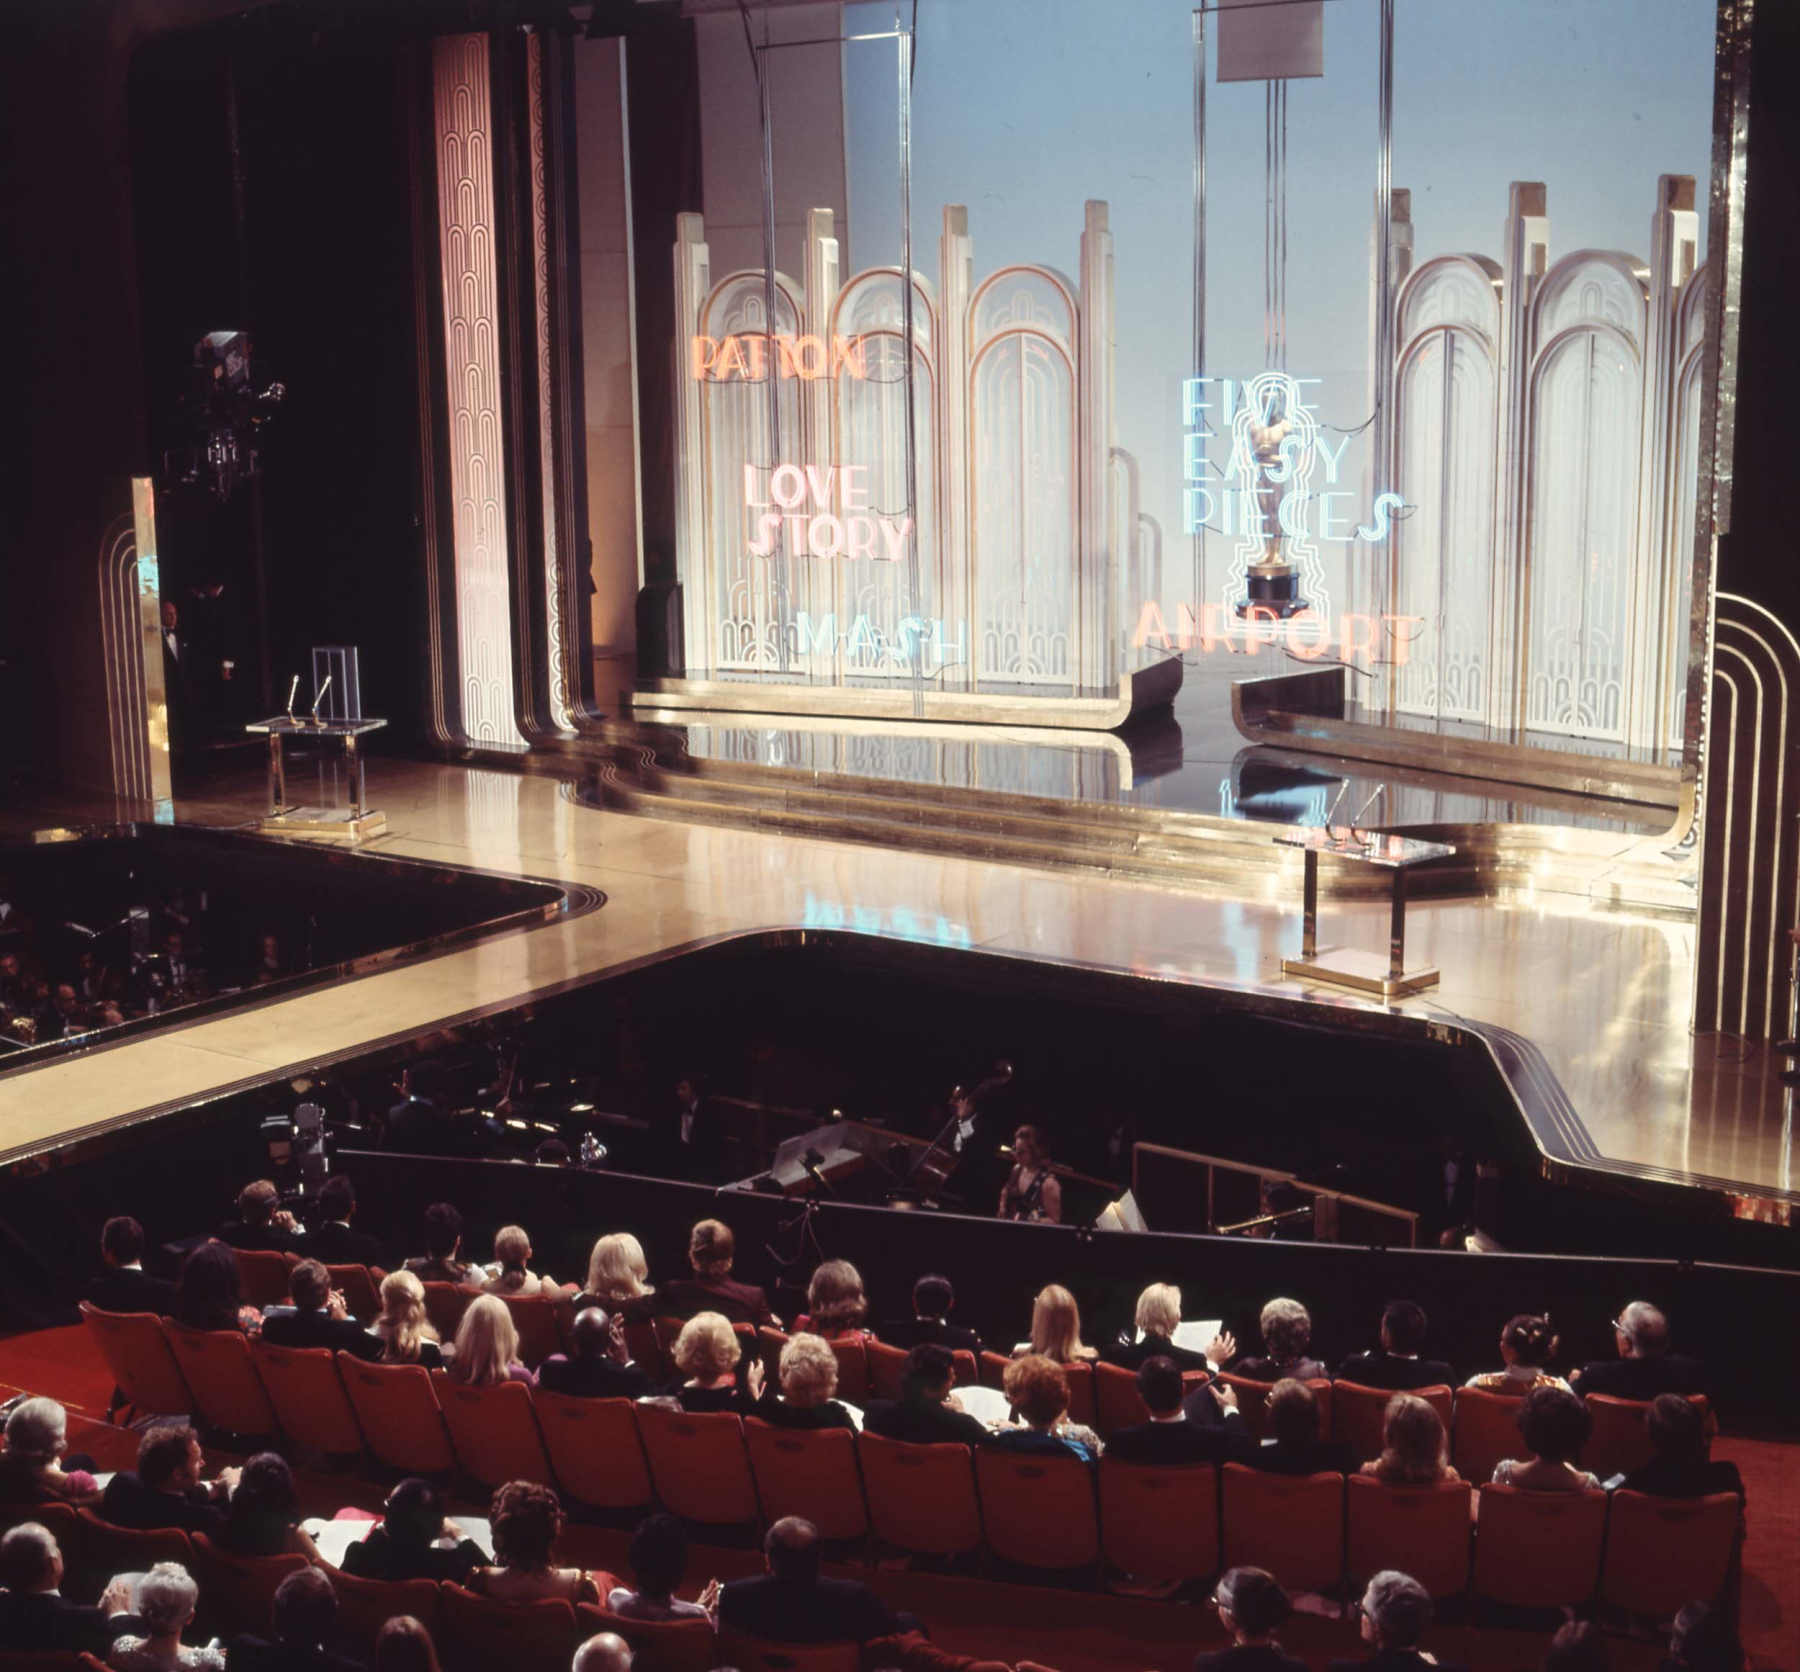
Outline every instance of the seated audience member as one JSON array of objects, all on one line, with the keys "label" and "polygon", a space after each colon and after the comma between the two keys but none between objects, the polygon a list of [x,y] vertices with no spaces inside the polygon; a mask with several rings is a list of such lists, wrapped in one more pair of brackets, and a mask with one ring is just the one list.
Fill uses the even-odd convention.
[{"label": "seated audience member", "polygon": [[108,1219],[103,1227],[101,1243],[106,1272],[89,1283],[86,1296],[90,1304],[105,1312],[120,1314],[152,1313],[163,1317],[171,1314],[175,1298],[175,1284],[146,1274],[141,1265],[145,1241],[143,1229],[135,1219],[122,1216]]},{"label": "seated audience member", "polygon": [[1648,1302],[1635,1301],[1626,1306],[1613,1325],[1618,1358],[1587,1363],[1572,1373],[1571,1381],[1576,1391],[1584,1396],[1595,1393],[1633,1401],[1652,1401],[1659,1393],[1697,1394],[1705,1391],[1705,1373],[1698,1358],[1668,1352],[1669,1328],[1665,1314]]},{"label": "seated audience member", "polygon": [[866,1642],[919,1628],[916,1621],[890,1613],[873,1591],[860,1581],[820,1577],[822,1546],[818,1528],[803,1519],[789,1516],[773,1523],[764,1540],[766,1574],[727,1582],[719,1592],[718,1624],[760,1639],[785,1643]]},{"label": "seated audience member", "polygon": [[464,1225],[460,1211],[451,1203],[442,1202],[429,1205],[424,1216],[423,1237],[426,1254],[406,1261],[404,1269],[424,1282],[464,1283],[469,1281],[473,1268],[459,1257]]},{"label": "seated audience member", "polygon": [[1573,1461],[1592,1432],[1592,1419],[1582,1401],[1563,1387],[1546,1386],[1534,1389],[1524,1397],[1513,1417],[1532,1456],[1530,1460],[1503,1460],[1496,1465],[1492,1481],[1526,1491],[1577,1492],[1599,1489],[1597,1477],[1574,1466]]},{"label": "seated audience member", "polygon": [[382,1353],[382,1342],[350,1316],[342,1293],[331,1288],[331,1277],[324,1264],[310,1257],[295,1266],[289,1276],[291,1306],[267,1308],[260,1335],[271,1346],[300,1349],[319,1348],[345,1351],[358,1358],[373,1360]]},{"label": "seated audience member", "polygon": [[252,1332],[260,1329],[260,1312],[242,1303],[239,1271],[235,1252],[223,1242],[209,1241],[190,1250],[179,1271],[171,1316],[179,1323],[198,1330]]},{"label": "seated audience member", "polygon": [[1511,1318],[1503,1328],[1499,1348],[1504,1368],[1500,1371],[1472,1375],[1465,1385],[1471,1389],[1522,1396],[1541,1385],[1568,1390],[1568,1383],[1543,1368],[1555,1355],[1559,1342],[1547,1317],[1523,1314]]},{"label": "seated audience member", "polygon": [[1660,1663],[1657,1672],[1742,1672],[1745,1662],[1742,1648],[1724,1611],[1702,1601],[1694,1601],[1683,1606],[1674,1617],[1668,1656]]},{"label": "seated audience member", "polygon": [[1101,1444],[1089,1428],[1068,1422],[1069,1384],[1063,1366],[1047,1356],[1033,1353],[1009,1361],[1003,1377],[1004,1393],[1024,1427],[1002,1429],[993,1442],[1003,1449],[1037,1455],[1059,1456],[1069,1454],[1091,1464],[1100,1454]]},{"label": "seated audience member", "polygon": [[[1138,1298],[1134,1318],[1136,1339],[1129,1343],[1121,1342],[1108,1349],[1104,1355],[1108,1363],[1135,1370],[1152,1358],[1167,1358],[1181,1369],[1208,1370],[1213,1367],[1206,1354],[1175,1345],[1173,1337],[1181,1322],[1182,1298],[1180,1288],[1157,1282],[1145,1288]],[[1224,1357],[1229,1355],[1224,1343],[1227,1338],[1221,1337],[1214,1343]]]},{"label": "seated audience member", "polygon": [[1221,1392],[1224,1420],[1221,1426],[1188,1421],[1183,1406],[1184,1391],[1181,1368],[1169,1357],[1156,1357],[1147,1360],[1137,1369],[1136,1388],[1150,1414],[1148,1421],[1116,1429],[1107,1441],[1107,1454],[1135,1463],[1176,1465],[1249,1461],[1255,1444],[1238,1411],[1235,1390],[1227,1386]]},{"label": "seated audience member", "polygon": [[1303,1672],[1307,1662],[1287,1655],[1273,1634],[1293,1613],[1288,1596],[1271,1574],[1257,1567],[1237,1567],[1224,1572],[1214,1589],[1212,1600],[1219,1613],[1221,1625],[1235,1639],[1233,1648],[1199,1655],[1194,1660],[1194,1672]]},{"label": "seated audience member", "polygon": [[494,1386],[510,1380],[535,1386],[536,1376],[519,1361],[519,1336],[506,1303],[494,1295],[482,1295],[473,1300],[465,1311],[459,1325],[448,1372],[452,1379],[473,1386]]},{"label": "seated audience member", "polygon": [[683,1409],[693,1414],[740,1410],[760,1392],[761,1366],[753,1362],[746,1371],[746,1387],[739,1387],[735,1371],[743,1350],[735,1331],[722,1314],[704,1311],[684,1324],[669,1354],[685,1378],[674,1392]]},{"label": "seated audience member", "polygon": [[427,1317],[423,1283],[412,1271],[403,1269],[384,1276],[379,1289],[381,1311],[367,1331],[377,1344],[379,1358],[382,1363],[419,1365],[428,1370],[443,1368],[445,1361],[438,1333]]},{"label": "seated audience member", "polygon": [[58,1402],[38,1395],[21,1400],[8,1415],[5,1424],[5,1449],[0,1454],[0,1504],[19,1505],[58,1503],[93,1506],[98,1504],[102,1494],[86,1456],[66,1458],[72,1467],[65,1472],[64,1462],[67,1451],[66,1412]]},{"label": "seated audience member", "polygon": [[782,1348],[778,1366],[780,1395],[768,1391],[745,1413],[779,1428],[817,1430],[836,1428],[855,1432],[855,1425],[847,1408],[835,1398],[838,1379],[838,1362],[828,1342],[815,1334],[801,1333],[793,1335]]},{"label": "seated audience member", "polygon": [[1624,1490],[1664,1497],[1693,1498],[1732,1491],[1742,1500],[1746,1492],[1736,1463],[1708,1460],[1706,1449],[1705,1420],[1697,1407],[1678,1394],[1661,1394],[1652,1402],[1645,1421],[1652,1455],[1648,1462],[1627,1474],[1621,1484]]},{"label": "seated audience member", "polygon": [[[488,1557],[454,1522],[446,1521],[442,1497],[437,1487],[425,1479],[408,1478],[395,1485],[383,1506],[383,1520],[362,1539],[349,1545],[341,1565],[352,1576],[382,1582],[424,1579],[462,1583],[472,1571],[487,1564]],[[442,1543],[446,1538],[457,1540],[452,1546]]]},{"label": "seated audience member", "polygon": [[267,1452],[252,1456],[243,1467],[228,1504],[226,1516],[217,1543],[233,1555],[250,1558],[299,1553],[313,1563],[322,1560],[311,1538],[300,1526],[301,1519],[298,1494],[291,1468],[279,1454]]},{"label": "seated audience member", "polygon": [[689,1319],[705,1311],[720,1314],[729,1322],[780,1327],[780,1321],[771,1311],[764,1290],[731,1279],[736,1240],[730,1228],[718,1220],[703,1220],[695,1225],[690,1237],[689,1258],[694,1277],[668,1284],[662,1315]]},{"label": "seated audience member", "polygon": [[474,1569],[467,1582],[469,1589],[498,1601],[527,1602],[555,1597],[574,1603],[602,1601],[602,1594],[593,1576],[581,1569],[558,1567],[555,1562],[555,1547],[566,1521],[554,1490],[538,1482],[514,1481],[497,1488],[492,1500],[490,1519],[496,1565]]},{"label": "seated audience member", "polygon": [[629,1644],[615,1633],[598,1633],[584,1640],[576,1650],[571,1663],[571,1672],[632,1672],[634,1656]]},{"label": "seated audience member", "polygon": [[242,1472],[229,1467],[210,1485],[204,1481],[204,1458],[196,1430],[185,1422],[162,1422],[146,1430],[138,1445],[136,1471],[120,1471],[107,1484],[97,1513],[113,1526],[144,1531],[178,1528],[190,1534],[199,1532],[217,1540],[225,1522],[225,1505]]},{"label": "seated audience member", "polygon": [[1288,1377],[1276,1382],[1267,1399],[1270,1438],[1254,1449],[1249,1464],[1264,1472],[1293,1476],[1330,1472],[1347,1473],[1356,1466],[1347,1445],[1320,1440],[1321,1416],[1317,1394],[1304,1382]]},{"label": "seated audience member", "polygon": [[1390,1485],[1417,1486],[1461,1479],[1449,1463],[1444,1425],[1435,1407],[1413,1394],[1395,1394],[1387,1405],[1384,1420],[1384,1448],[1379,1457],[1362,1465],[1359,1473]]},{"label": "seated audience member", "polygon": [[231,1248],[252,1252],[299,1252],[303,1237],[292,1213],[280,1208],[280,1194],[272,1181],[263,1179],[251,1182],[240,1191],[237,1201],[237,1218],[222,1225],[217,1232],[218,1239]]},{"label": "seated audience member", "polygon": [[271,1610],[272,1639],[245,1635],[232,1639],[227,1646],[227,1672],[364,1672],[363,1666],[323,1647],[336,1636],[338,1601],[327,1574],[315,1565],[288,1574],[276,1589]]},{"label": "seated audience member", "polygon": [[560,1297],[566,1290],[549,1276],[533,1273],[528,1266],[534,1254],[528,1235],[522,1227],[511,1225],[500,1228],[495,1237],[495,1264],[498,1268],[497,1274],[483,1279],[479,1284],[485,1294],[503,1296],[535,1296]]},{"label": "seated audience member", "polygon": [[623,1320],[591,1305],[576,1313],[570,1329],[570,1353],[550,1355],[538,1369],[538,1386],[545,1391],[573,1397],[638,1399],[657,1390],[652,1376],[633,1362],[623,1334]]},{"label": "seated audience member", "polygon": [[596,1306],[630,1324],[650,1321],[655,1315],[655,1290],[648,1282],[647,1261],[638,1238],[627,1233],[613,1233],[600,1237],[592,1248],[585,1287],[574,1302],[578,1308]]},{"label": "seated audience member", "polygon": [[104,1656],[121,1634],[144,1635],[144,1622],[129,1612],[130,1583],[114,1579],[95,1606],[76,1605],[59,1594],[65,1571],[61,1549],[50,1531],[38,1523],[26,1522],[9,1529],[0,1540],[0,1649],[11,1651],[56,1651]]},{"label": "seated audience member", "polygon": [[1276,1298],[1263,1306],[1259,1322],[1264,1351],[1260,1355],[1246,1354],[1227,1366],[1232,1374],[1251,1380],[1273,1383],[1286,1379],[1306,1381],[1329,1378],[1329,1369],[1307,1353],[1311,1338],[1311,1316],[1304,1305],[1289,1298]]},{"label": "seated audience member", "polygon": [[987,1426],[958,1406],[953,1393],[955,1369],[950,1347],[926,1343],[910,1348],[901,1370],[901,1398],[897,1401],[872,1401],[865,1415],[864,1429],[886,1439],[913,1444],[957,1443],[971,1446],[988,1443],[993,1437]]},{"label": "seated audience member", "polygon": [[709,1618],[718,1593],[717,1581],[710,1582],[700,1602],[681,1601],[673,1595],[685,1577],[688,1560],[688,1541],[680,1519],[670,1514],[654,1514],[641,1521],[635,1532],[628,1552],[631,1569],[636,1581],[636,1590],[623,1586],[614,1588],[604,1603],[609,1612],[624,1619],[652,1622],[689,1618]]},{"label": "seated audience member", "polygon": [[1566,1622],[1554,1634],[1542,1660],[1540,1672],[1610,1672],[1611,1662],[1606,1637],[1602,1628],[1592,1621],[1579,1620]]},{"label": "seated audience member", "polygon": [[395,1616],[384,1622],[376,1637],[370,1672],[442,1672],[430,1632],[421,1621],[411,1616]]},{"label": "seated audience member", "polygon": [[1438,1672],[1468,1672],[1460,1664],[1442,1661],[1423,1652],[1419,1646],[1434,1614],[1430,1595],[1420,1583],[1392,1569],[1375,1574],[1369,1581],[1357,1610],[1360,1616],[1362,1637],[1375,1648],[1373,1654],[1360,1661],[1346,1659],[1333,1661],[1329,1672],[1417,1672],[1423,1668],[1435,1667]]},{"label": "seated audience member", "polygon": [[794,1321],[794,1333],[809,1333],[829,1340],[861,1336],[868,1339],[872,1333],[862,1328],[868,1309],[862,1278],[856,1267],[847,1261],[835,1260],[820,1264],[807,1287],[808,1311]]},{"label": "seated audience member", "polygon": [[1424,1310],[1409,1300],[1391,1301],[1383,1311],[1380,1328],[1381,1349],[1351,1355],[1339,1368],[1338,1377],[1360,1385],[1397,1391],[1408,1391],[1435,1385],[1454,1385],[1454,1374],[1448,1363],[1422,1357],[1427,1335],[1427,1319]]},{"label": "seated audience member", "polygon": [[359,1265],[374,1269],[385,1269],[389,1262],[380,1244],[375,1238],[353,1230],[351,1224],[356,1208],[356,1197],[353,1184],[347,1176],[340,1174],[327,1179],[318,1196],[318,1222],[307,1232],[300,1253],[325,1265]]},{"label": "seated audience member", "polygon": [[136,1586],[135,1607],[144,1627],[142,1635],[127,1633],[116,1637],[107,1655],[107,1664],[118,1672],[163,1672],[167,1669],[192,1669],[196,1672],[224,1672],[225,1655],[215,1642],[202,1648],[182,1644],[182,1633],[194,1621],[199,1587],[182,1565],[164,1562],[152,1566]]},{"label": "seated audience member", "polygon": [[977,1332],[949,1321],[955,1302],[953,1287],[948,1277],[929,1273],[915,1281],[912,1293],[913,1318],[882,1324],[877,1337],[889,1345],[907,1348],[930,1344],[978,1354],[982,1348]]},{"label": "seated audience member", "polygon": [[1028,1349],[1030,1353],[1047,1357],[1062,1365],[1080,1362],[1091,1362],[1099,1357],[1097,1350],[1084,1344],[1081,1339],[1079,1307],[1072,1292],[1058,1285],[1048,1285],[1034,1299]]}]

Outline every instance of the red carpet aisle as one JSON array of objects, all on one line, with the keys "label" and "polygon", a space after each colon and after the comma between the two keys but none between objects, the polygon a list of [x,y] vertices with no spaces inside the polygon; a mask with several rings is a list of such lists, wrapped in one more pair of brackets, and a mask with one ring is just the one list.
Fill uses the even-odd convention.
[{"label": "red carpet aisle", "polygon": [[[845,1568],[870,1580],[892,1607],[913,1609],[931,1622],[935,1640],[954,1653],[1008,1662],[1031,1660],[1060,1672],[1183,1672],[1198,1651],[1224,1646],[1215,1615],[1209,1609],[979,1581]],[[1738,1463],[1750,1495],[1749,1538],[1745,1549],[1743,1607],[1745,1640],[1755,1672],[1791,1672],[1800,1666],[1800,1446],[1721,1438],[1714,1454]],[[23,1390],[55,1397],[70,1411],[70,1449],[89,1451],[102,1471],[131,1466],[138,1436],[104,1422],[112,1384],[82,1328],[75,1326],[0,1340],[0,1398]],[[1528,1672],[1542,1656],[1542,1635],[1442,1629],[1432,1645],[1441,1659],[1464,1661],[1476,1672]],[[303,1469],[297,1475],[307,1515],[328,1517],[347,1505],[378,1510],[386,1491],[381,1483]],[[1354,1622],[1301,1615],[1283,1629],[1284,1644],[1320,1669],[1332,1658],[1361,1652]],[[628,1573],[628,1533],[570,1525],[564,1556],[587,1567]],[[731,1578],[760,1570],[760,1557],[750,1551],[697,1547],[689,1569],[695,1595],[708,1577]],[[1615,1638],[1612,1643],[1613,1672],[1654,1672],[1661,1650]]]}]

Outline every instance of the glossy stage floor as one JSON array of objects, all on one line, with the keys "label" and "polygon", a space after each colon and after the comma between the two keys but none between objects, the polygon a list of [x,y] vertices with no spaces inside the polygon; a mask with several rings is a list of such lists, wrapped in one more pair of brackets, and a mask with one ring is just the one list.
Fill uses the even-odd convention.
[{"label": "glossy stage floor", "polygon": [[[576,750],[560,761],[534,755],[532,772],[377,758],[368,767],[371,799],[389,819],[372,850],[584,885],[607,896],[601,908],[292,996],[0,1077],[0,1161],[45,1154],[98,1121],[195,1103],[349,1050],[411,1035],[696,942],[755,930],[826,928],[1082,964],[1351,1011],[1375,1004],[1280,973],[1300,942],[1297,854],[1272,848],[1267,826],[1235,820],[1224,861],[1185,872],[1165,852],[1156,871],[1089,865],[1060,870],[971,854],[931,850],[896,827],[851,842],[819,839],[775,820],[693,822],[668,805],[649,818],[610,809],[594,786],[619,774]],[[1691,916],[1667,905],[1684,895],[1667,836],[1621,824],[1585,830],[1544,827],[1540,845],[1471,892],[1414,900],[1408,947],[1443,971],[1441,985],[1391,1007],[1424,1027],[1468,1025],[1490,1038],[1552,1170],[1698,1188],[1724,1196],[1738,1216],[1787,1222],[1800,1204],[1793,1173],[1794,1094],[1776,1079],[1777,1061],[1736,1039],[1692,1039],[1687,1028],[1695,942]],[[263,777],[245,771],[176,804],[180,822],[241,826],[263,810]],[[1331,938],[1372,947],[1385,943],[1387,907],[1374,899],[1326,899]],[[65,798],[9,813],[11,826],[141,816],[144,811]],[[1181,839],[1218,844],[1221,822],[1214,817]],[[925,805],[943,807],[944,790],[921,789]],[[617,738],[585,754],[630,752]]]}]

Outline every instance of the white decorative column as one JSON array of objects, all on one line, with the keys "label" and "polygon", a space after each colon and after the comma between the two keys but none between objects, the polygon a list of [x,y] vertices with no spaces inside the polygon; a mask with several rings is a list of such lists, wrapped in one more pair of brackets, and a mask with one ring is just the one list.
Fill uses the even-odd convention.
[{"label": "white decorative column", "polygon": [[525,746],[515,719],[500,365],[495,238],[493,127],[489,41],[483,34],[437,37],[433,43],[433,85],[448,418],[447,433],[452,498],[458,661],[463,731],[471,743]]},{"label": "white decorative column", "polygon": [[1106,202],[1088,200],[1080,246],[1080,384],[1077,403],[1078,419],[1079,512],[1073,667],[1077,684],[1091,690],[1116,690],[1121,664],[1114,614],[1117,579],[1110,494],[1114,391],[1113,255]]},{"label": "white decorative column", "polygon": [[[969,457],[968,312],[973,286],[973,257],[966,205],[952,204],[943,209],[939,256],[942,339],[939,351],[938,431],[940,439],[939,503],[940,507],[938,605],[952,635],[960,622],[972,645],[976,627],[976,599],[970,558],[968,461]],[[946,671],[945,688],[973,688],[973,655],[969,660]]]},{"label": "white decorative column", "polygon": [[699,329],[700,313],[710,289],[710,255],[702,216],[695,213],[679,214],[673,260],[675,335],[671,368],[675,383],[677,489],[676,508],[676,572],[682,583],[685,665],[691,677],[708,674],[714,669],[713,640],[720,604],[714,593],[714,572],[706,541],[705,440],[702,384],[693,376],[689,358],[691,339]]}]

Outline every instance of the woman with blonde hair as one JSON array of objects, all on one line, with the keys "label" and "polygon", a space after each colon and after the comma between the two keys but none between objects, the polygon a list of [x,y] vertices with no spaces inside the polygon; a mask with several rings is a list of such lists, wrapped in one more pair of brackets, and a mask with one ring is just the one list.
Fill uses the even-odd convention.
[{"label": "woman with blonde hair", "polygon": [[528,1268],[534,1253],[527,1232],[516,1224],[501,1228],[495,1235],[495,1262],[490,1274],[480,1285],[485,1294],[505,1296],[527,1296],[540,1294],[554,1298],[574,1291],[574,1285],[559,1285],[547,1275],[539,1276]]},{"label": "woman with blonde hair", "polygon": [[575,1302],[578,1309],[594,1304],[632,1324],[651,1320],[654,1287],[648,1283],[647,1261],[639,1239],[628,1233],[612,1233],[598,1238],[591,1252],[585,1287]]},{"label": "woman with blonde hair", "polygon": [[855,1431],[856,1425],[848,1409],[835,1398],[838,1382],[838,1361],[829,1343],[818,1335],[802,1332],[791,1337],[781,1351],[779,1362],[780,1394],[763,1394],[749,1414],[778,1428],[813,1430],[837,1428]]},{"label": "woman with blonde hair", "polygon": [[159,1562],[140,1578],[135,1589],[134,1610],[144,1623],[144,1635],[124,1635],[115,1639],[107,1655],[107,1665],[120,1672],[223,1672],[226,1656],[215,1640],[208,1646],[187,1646],[182,1643],[182,1633],[194,1620],[199,1588],[184,1566],[176,1563]]},{"label": "woman with blonde hair", "polygon": [[437,1330],[427,1319],[423,1283],[411,1271],[397,1270],[386,1275],[380,1286],[381,1311],[368,1331],[382,1341],[381,1363],[415,1364],[431,1370],[442,1368],[445,1360]]},{"label": "woman with blonde hair", "polygon": [[536,1376],[518,1360],[519,1337],[509,1310],[501,1299],[489,1293],[475,1298],[465,1311],[457,1332],[454,1354],[446,1370],[453,1379],[472,1386],[494,1386],[510,1380],[535,1386]]},{"label": "woman with blonde hair", "polygon": [[1059,1285],[1048,1285],[1034,1299],[1028,1351],[1061,1364],[1090,1361],[1098,1357],[1097,1350],[1082,1343],[1080,1313],[1077,1301],[1069,1290]]},{"label": "woman with blonde hair", "polygon": [[763,1394],[762,1366],[754,1361],[747,1367],[742,1387],[735,1372],[743,1351],[734,1328],[722,1314],[702,1311],[684,1325],[671,1349],[671,1359],[686,1378],[675,1394],[684,1411],[702,1413],[743,1410]]},{"label": "woman with blonde hair", "polygon": [[1359,1474],[1392,1485],[1429,1485],[1461,1478],[1449,1465],[1444,1425],[1436,1409],[1428,1401],[1413,1394],[1398,1393],[1387,1403],[1384,1422],[1384,1444],[1381,1456],[1362,1465]]},{"label": "woman with blonde hair", "polygon": [[59,1502],[81,1505],[98,1505],[102,1488],[91,1471],[92,1459],[68,1455],[66,1411],[59,1403],[45,1396],[32,1396],[16,1404],[5,1420],[5,1449],[0,1454],[0,1502],[19,1504]]},{"label": "woman with blonde hair", "polygon": [[861,1328],[868,1311],[863,1281],[857,1268],[847,1261],[833,1260],[821,1264],[814,1273],[807,1291],[808,1311],[795,1320],[795,1333],[811,1333],[827,1340],[861,1335],[866,1339],[873,1339],[872,1333]]}]

